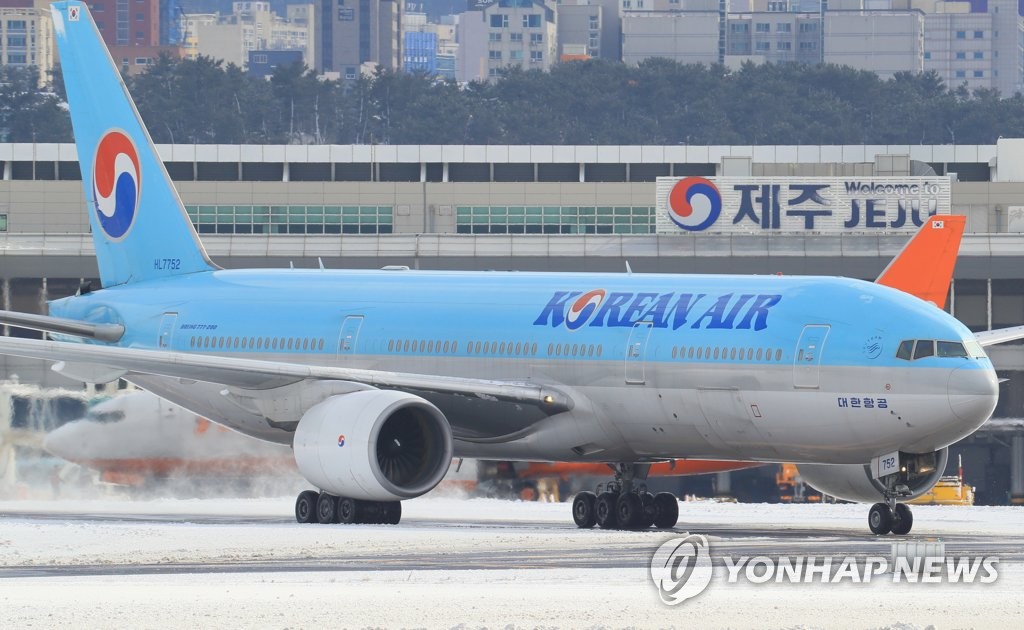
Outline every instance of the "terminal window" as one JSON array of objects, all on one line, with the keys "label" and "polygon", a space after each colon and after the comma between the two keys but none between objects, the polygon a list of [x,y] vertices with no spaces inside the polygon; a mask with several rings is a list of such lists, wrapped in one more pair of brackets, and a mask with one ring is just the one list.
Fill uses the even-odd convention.
[{"label": "terminal window", "polygon": [[462,234],[650,234],[655,232],[655,208],[647,206],[610,207],[576,206],[459,206],[456,210],[456,231]]},{"label": "terminal window", "polygon": [[0,214],[0,232],[7,232],[8,226],[8,220],[6,214]]},{"label": "terminal window", "polygon": [[394,222],[394,210],[392,206],[269,206],[255,205],[223,206],[200,205],[196,206],[185,206],[190,218],[198,233],[214,234],[392,234]]}]

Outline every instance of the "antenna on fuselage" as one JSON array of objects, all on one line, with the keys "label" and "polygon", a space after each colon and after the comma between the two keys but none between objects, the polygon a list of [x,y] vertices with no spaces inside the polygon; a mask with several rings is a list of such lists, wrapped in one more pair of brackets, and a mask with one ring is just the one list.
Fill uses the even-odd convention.
[{"label": "antenna on fuselage", "polygon": [[631,275],[633,272],[631,268],[630,264],[628,260],[625,261],[626,273]]},{"label": "antenna on fuselage", "polygon": [[318,257],[318,262],[320,271],[321,270],[325,270],[325,267],[321,257]]}]

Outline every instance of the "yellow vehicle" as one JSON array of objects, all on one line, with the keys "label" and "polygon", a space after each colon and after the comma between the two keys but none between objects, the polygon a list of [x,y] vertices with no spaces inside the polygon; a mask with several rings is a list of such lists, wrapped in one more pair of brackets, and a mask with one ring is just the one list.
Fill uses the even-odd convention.
[{"label": "yellow vehicle", "polygon": [[962,458],[958,464],[958,475],[943,476],[929,492],[907,502],[918,505],[973,505],[975,500],[975,491],[974,487],[964,484],[963,477]]}]

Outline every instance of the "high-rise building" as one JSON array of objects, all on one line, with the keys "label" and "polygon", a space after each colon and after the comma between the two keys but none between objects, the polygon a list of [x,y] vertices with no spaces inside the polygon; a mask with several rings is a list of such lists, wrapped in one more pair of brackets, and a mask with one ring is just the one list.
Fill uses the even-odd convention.
[{"label": "high-rise building", "polygon": [[1020,45],[1021,36],[1024,31],[1016,0],[990,0],[985,4],[972,5],[965,2],[938,2],[935,6],[936,11],[925,16],[925,69],[935,71],[952,87],[964,85],[971,89],[995,89],[1005,96],[1020,91],[1022,75]]},{"label": "high-rise building", "polygon": [[618,4],[619,0],[566,0],[557,4],[557,38],[560,56],[567,55],[567,47],[582,47],[587,57],[621,60],[621,22],[619,18]]},{"label": "high-rise building", "polygon": [[477,3],[474,7],[459,16],[459,45],[456,74],[459,81],[469,81],[496,78],[503,67],[517,66],[527,69],[548,70],[558,59],[556,13],[555,0],[490,0]]},{"label": "high-rise building", "polygon": [[[188,14],[183,16],[184,54],[188,57],[204,55],[246,68],[253,51],[300,51],[304,61],[309,65],[315,49],[315,19],[313,5],[288,5],[288,19],[283,19],[271,11],[270,3],[266,1],[233,2],[231,15],[207,14]],[[281,58],[293,58],[287,55]]]},{"label": "high-rise building", "polygon": [[53,37],[53,24],[50,16],[49,3],[44,0],[0,0],[0,64],[18,67],[34,67],[38,69],[40,83],[46,83],[49,79],[49,72],[53,69],[55,61],[55,43]]},{"label": "high-rise building", "polygon": [[349,80],[357,78],[362,69],[377,66],[400,70],[403,58],[401,48],[402,2],[398,0],[317,0],[317,48],[314,56],[316,68],[321,71],[339,73],[341,77]]},{"label": "high-rise building", "polygon": [[455,79],[455,56],[458,46],[455,40],[455,27],[451,16],[447,16],[446,23],[431,22],[427,12],[408,10],[412,5],[407,5],[402,17],[403,57],[403,70],[407,72],[425,72],[431,75],[449,79]]}]

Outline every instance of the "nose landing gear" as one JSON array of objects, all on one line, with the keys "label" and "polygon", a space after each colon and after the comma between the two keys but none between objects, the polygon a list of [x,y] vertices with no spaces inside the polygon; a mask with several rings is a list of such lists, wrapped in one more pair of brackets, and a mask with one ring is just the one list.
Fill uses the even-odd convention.
[{"label": "nose landing gear", "polygon": [[643,529],[653,526],[660,529],[673,528],[678,520],[678,499],[670,493],[664,492],[653,495],[647,491],[645,485],[636,483],[637,479],[646,479],[650,464],[615,464],[615,480],[598,486],[598,493],[586,491],[577,494],[572,509],[574,521],[579,528],[590,528],[596,525],[604,529]]},{"label": "nose landing gear", "polygon": [[885,485],[884,502],[874,504],[869,511],[868,522],[871,532],[877,535],[884,535],[891,533],[898,535],[906,535],[911,531],[913,524],[913,515],[909,506],[903,503],[897,503],[897,498],[911,496],[911,492],[906,485],[890,482]]}]

